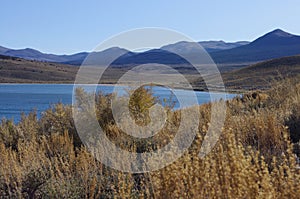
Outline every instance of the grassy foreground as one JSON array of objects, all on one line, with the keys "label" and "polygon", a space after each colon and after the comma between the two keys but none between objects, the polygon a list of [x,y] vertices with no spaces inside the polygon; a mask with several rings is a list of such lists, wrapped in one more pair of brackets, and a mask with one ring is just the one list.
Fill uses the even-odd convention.
[{"label": "grassy foreground", "polygon": [[[297,167],[295,154],[299,155],[300,121],[300,85],[299,78],[285,80],[272,87],[269,91],[248,93],[227,102],[227,113],[225,123],[221,137],[212,152],[202,160],[198,156],[201,144],[209,126],[211,104],[202,105],[198,107],[201,114],[197,135],[195,141],[186,153],[172,164],[160,170],[142,174],[123,173],[104,166],[93,157],[81,143],[76,133],[72,117],[72,107],[58,104],[44,113],[41,119],[37,119],[35,113],[23,117],[20,123],[16,124],[8,120],[3,120],[0,125],[0,198],[7,198],[299,198],[300,192],[300,171]],[[117,145],[130,151],[146,152],[154,150],[163,146],[173,138],[180,121],[180,111],[174,111],[168,110],[168,124],[154,137],[140,141],[132,139],[118,129],[112,118],[110,107],[110,100],[114,95],[104,96],[100,94],[96,97],[97,107],[97,116],[100,124],[106,131],[107,136]],[[147,110],[155,100],[147,92],[141,91],[142,95],[136,94],[130,104],[132,112],[138,123],[148,122]],[[85,93],[79,93],[79,98],[84,98]],[[143,111],[138,116],[135,112]]]}]

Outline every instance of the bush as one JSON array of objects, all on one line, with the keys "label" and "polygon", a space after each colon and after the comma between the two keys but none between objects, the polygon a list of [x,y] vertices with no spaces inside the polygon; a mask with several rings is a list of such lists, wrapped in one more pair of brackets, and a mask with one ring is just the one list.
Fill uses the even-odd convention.
[{"label": "bush", "polygon": [[[0,127],[0,198],[200,198],[298,198],[300,194],[300,173],[296,165],[292,142],[299,142],[299,118],[300,86],[295,79],[276,85],[272,90],[265,93],[258,92],[248,93],[227,102],[228,109],[225,123],[221,137],[211,153],[202,159],[198,157],[202,141],[210,124],[211,104],[206,104],[188,109],[191,113],[199,108],[200,113],[199,130],[192,146],[186,151],[184,155],[173,163],[160,170],[139,174],[123,173],[107,167],[95,159],[91,153],[81,143],[76,131],[72,117],[72,107],[58,104],[45,112],[38,121],[35,112],[27,116],[23,115],[20,123],[16,124],[9,120],[2,120]],[[96,94],[96,112],[99,123],[104,129],[110,140],[121,147],[130,151],[141,152],[155,150],[164,146],[172,140],[180,123],[180,110],[174,111],[167,108],[167,123],[158,134],[148,139],[137,140],[127,135],[119,129],[114,120],[110,109],[111,101],[116,95],[108,95]],[[143,88],[133,93],[130,103],[132,117],[142,126],[149,121],[149,108],[156,102],[149,90]],[[89,95],[82,90],[78,90],[78,104],[81,110],[92,110],[88,103],[84,105],[83,101],[91,99]],[[131,163],[123,157],[119,157],[124,163]]]}]

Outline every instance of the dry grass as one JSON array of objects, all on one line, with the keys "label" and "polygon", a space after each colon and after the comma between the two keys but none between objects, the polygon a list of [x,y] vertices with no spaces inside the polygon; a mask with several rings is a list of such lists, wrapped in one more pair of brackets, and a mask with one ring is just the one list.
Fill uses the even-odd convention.
[{"label": "dry grass", "polygon": [[[257,92],[248,93],[227,102],[228,109],[225,123],[221,137],[212,152],[203,159],[198,158],[199,148],[209,125],[211,105],[206,104],[199,107],[201,117],[199,123],[199,131],[192,145],[184,155],[172,164],[160,170],[142,174],[123,173],[107,167],[96,160],[81,143],[74,126],[72,118],[71,107],[59,104],[45,112],[41,119],[37,119],[34,113],[23,117],[21,123],[15,124],[10,121],[3,120],[0,126],[0,198],[299,198],[300,192],[300,174],[295,161],[295,155],[299,140],[300,92],[299,78],[285,80],[265,93]],[[118,145],[131,151],[150,151],[162,147],[173,138],[180,119],[180,111],[168,111],[168,124],[154,137],[141,141],[133,139],[118,129],[112,118],[112,114],[109,109],[111,96],[98,95],[96,100],[97,104],[97,114],[100,125],[105,129],[108,137]],[[146,99],[147,104],[151,103]]]}]

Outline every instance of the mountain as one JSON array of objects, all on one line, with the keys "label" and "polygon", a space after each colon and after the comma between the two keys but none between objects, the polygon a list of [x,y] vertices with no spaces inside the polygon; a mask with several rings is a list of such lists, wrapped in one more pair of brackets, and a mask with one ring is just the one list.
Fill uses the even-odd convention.
[{"label": "mountain", "polygon": [[[52,62],[63,63],[75,65],[80,65],[88,55],[89,57],[89,61],[100,64],[103,64],[115,56],[122,55],[112,63],[118,66],[124,65],[154,63],[178,65],[187,64],[187,61],[175,54],[168,51],[185,53],[194,56],[200,56],[195,51],[195,43],[191,42],[182,41],[177,43],[164,46],[159,49],[154,49],[143,52],[136,53],[117,47],[110,48],[100,52],[93,52],[91,53],[83,52],[71,55],[62,55],[46,54],[30,48],[16,50],[0,47],[0,54],[8,56],[18,57],[33,60]],[[219,64],[220,67],[231,65],[241,66],[250,63],[254,63],[275,58],[300,54],[300,36],[291,34],[279,29],[273,31],[268,33],[249,43],[244,41],[229,43],[222,41],[205,41],[199,42],[211,56],[215,62]]]},{"label": "mountain", "polygon": [[224,50],[230,49],[245,45],[251,43],[247,41],[230,42],[225,42],[221,40],[222,41],[207,41],[199,42],[199,44],[203,46],[204,49],[208,52],[214,52]]},{"label": "mountain", "polygon": [[300,36],[290,34],[279,29],[273,31],[266,34],[262,36],[250,43],[239,47],[221,51],[213,52],[211,54],[212,58],[218,63],[232,63],[251,62],[255,62],[277,58],[286,56],[290,56],[300,54]]},{"label": "mountain", "polygon": [[116,47],[112,47],[98,52],[85,53],[87,52],[71,55],[67,55],[59,56],[65,59],[62,61],[58,61],[61,63],[75,65],[81,65],[86,58],[87,58],[87,60],[85,64],[93,64],[102,65],[107,64],[107,62],[113,58],[117,57],[124,58],[134,55],[135,53],[129,51],[123,48]]},{"label": "mountain", "polygon": [[10,49],[0,46],[0,54],[1,54],[9,50]]},{"label": "mountain", "polygon": [[[205,45],[206,49],[213,48],[209,53],[215,62],[221,67],[228,64],[239,65],[243,65],[257,62],[287,56],[291,56],[300,54],[300,36],[290,34],[279,29],[273,31],[268,33],[249,43],[245,42],[240,42],[233,45],[241,45],[230,49],[220,50],[221,47],[226,48],[230,48],[230,43],[222,46],[222,42],[200,42]],[[168,52],[168,50],[189,54],[191,56],[200,56],[195,53],[195,43],[191,42],[183,42],[185,41],[165,46],[160,49],[151,50],[133,55],[124,59],[120,59],[114,63],[121,65],[153,63],[168,64],[175,64],[179,65],[184,64],[188,64],[186,60],[175,54]]]},{"label": "mountain", "polygon": [[84,52],[79,53],[71,55],[61,55],[49,54],[43,53],[37,50],[29,48],[14,50],[16,49],[10,49],[3,47],[0,46],[0,54],[2,55],[14,57],[17,57],[29,60],[33,60],[51,62],[58,62],[56,63],[70,62],[74,60],[80,60],[78,59],[84,60],[88,53]]},{"label": "mountain", "polygon": [[83,52],[70,55],[61,55],[49,54],[43,53],[34,49],[29,48],[16,50],[10,49],[3,47],[0,46],[0,54],[3,55],[7,56],[23,58],[23,59],[41,61],[51,62],[67,64],[76,65],[81,65],[81,63],[85,60],[88,55],[89,57],[89,62],[96,58],[98,62],[96,63],[99,64],[104,63],[112,57],[118,57],[119,55],[123,55],[122,57],[124,58],[135,54],[125,49],[117,47],[113,47],[102,51],[100,52],[93,52],[91,53]]},{"label": "mountain", "polygon": [[79,53],[70,55],[60,55],[59,58],[63,59],[59,61],[53,61],[55,62],[67,64],[76,65],[80,65],[84,59],[88,56],[89,53],[85,52],[83,52]]},{"label": "mountain", "polygon": [[24,49],[22,49],[16,50],[10,49],[6,51],[3,53],[1,54],[8,56],[18,57],[30,60],[37,60],[44,61],[55,62],[60,61],[59,56],[50,54],[46,54],[42,53],[41,52],[34,49],[28,48]]},{"label": "mountain", "polygon": [[[196,42],[181,41],[173,44],[163,46],[159,49],[154,49],[139,53],[134,54],[125,58],[123,57],[115,61],[114,64],[117,65],[141,64],[154,63],[165,64],[180,65],[184,64],[185,66],[189,64],[185,59],[176,54],[171,52],[175,52],[179,54],[187,55],[198,56],[199,51],[199,47],[198,47]],[[202,42],[197,42],[209,53],[214,52],[221,51],[225,49],[229,49],[249,44],[249,42],[243,41],[232,43],[227,43],[223,41],[204,41]]]},{"label": "mountain", "polygon": [[[127,50],[116,47],[112,47],[101,52],[94,52],[90,53],[84,52],[79,53],[70,55],[61,55],[49,54],[43,53],[37,50],[29,48],[23,49],[10,49],[0,46],[0,54],[8,56],[24,58],[24,59],[42,61],[62,63],[74,65],[80,65],[85,59],[89,55],[94,57],[98,56],[97,59],[98,61],[102,59],[102,63],[103,63],[112,57],[114,57],[117,55],[125,54],[116,61],[114,63],[119,65],[129,63],[144,63],[149,60],[150,56],[153,56],[152,61],[162,58],[166,61],[166,55],[168,50],[173,49],[184,51],[186,53],[192,53],[195,51],[192,47],[192,42],[181,41],[177,43],[168,45],[161,48],[161,51],[158,49],[151,50],[145,54],[147,58],[142,58],[144,53],[134,53]],[[228,49],[247,44],[248,42],[243,42],[227,43],[223,41],[204,41],[199,43],[209,52],[213,52],[221,50]],[[164,63],[170,63],[175,64],[177,59],[173,59],[176,56],[167,56],[167,60],[172,59],[175,60],[169,62],[167,61]],[[124,61],[124,58],[129,58],[129,60]],[[130,58],[130,56],[134,56]],[[121,60],[123,60],[123,64]]]},{"label": "mountain", "polygon": [[[223,50],[234,48],[251,43],[246,41],[241,41],[232,43],[228,43],[223,41],[200,41],[202,42],[197,42],[208,52],[214,52],[218,51]],[[195,51],[194,47],[193,42],[182,41],[174,44],[172,44],[161,47],[162,50],[169,50],[179,52],[189,53],[193,53]]]},{"label": "mountain", "polygon": [[[37,50],[29,48],[23,49],[10,49],[0,46],[0,54],[3,55],[22,58],[30,60],[34,60],[51,62],[64,63],[76,65],[80,65],[85,58],[90,54],[86,52],[81,52],[76,54],[68,55],[61,55],[49,54],[43,53]],[[199,42],[208,52],[212,52],[220,50],[228,49],[236,47],[247,44],[249,42],[244,42],[228,43],[221,41],[206,41],[202,42]],[[127,50],[116,47],[112,47],[101,52],[97,52],[98,57],[99,56],[98,60],[102,59],[107,60],[111,57],[121,54],[126,53],[126,56],[135,55],[135,53],[130,52]],[[163,50],[169,50],[172,48],[176,48],[177,50],[181,49],[187,53],[193,52],[193,49],[189,49],[189,45],[191,48],[191,42],[182,41],[175,44],[171,44],[161,48]],[[92,55],[95,56],[95,54]],[[164,56],[164,54],[161,55]],[[136,61],[139,62],[141,61]]]},{"label": "mountain", "polygon": [[163,64],[169,64],[173,65],[180,64],[188,64],[188,62],[184,59],[178,55],[162,49],[153,49],[148,51],[140,53],[136,53],[132,54],[129,56],[122,56],[115,60],[112,65],[129,65],[154,63]]},{"label": "mountain", "polygon": [[[112,47],[102,51],[89,53],[85,64],[90,64],[105,65],[116,57],[117,57],[120,59],[124,59],[131,56],[135,55],[135,53],[129,51],[123,48],[116,47]],[[79,59],[71,62],[66,62],[64,63],[79,65],[83,62],[83,59]]]}]

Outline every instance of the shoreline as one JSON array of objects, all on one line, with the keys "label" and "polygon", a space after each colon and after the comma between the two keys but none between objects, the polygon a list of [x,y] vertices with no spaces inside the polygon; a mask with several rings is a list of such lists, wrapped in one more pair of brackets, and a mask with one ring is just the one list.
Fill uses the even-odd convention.
[{"label": "shoreline", "polygon": [[[225,88],[225,91],[216,89],[215,91],[214,89],[210,91],[206,89],[200,88],[196,88],[192,89],[179,87],[175,87],[170,89],[182,90],[199,92],[214,93],[218,93],[237,94],[242,94],[246,92],[249,92],[249,90],[245,90],[241,89],[237,90],[228,88]],[[0,83],[0,87],[2,84],[3,86],[6,85],[75,85],[75,83],[51,82],[23,82],[19,83],[15,82],[17,83]],[[113,86],[116,84],[112,83],[103,83],[99,84],[96,85],[100,86]],[[89,85],[94,86],[97,84],[77,84],[80,85]],[[123,84],[125,85],[117,85],[120,86],[129,86],[131,85],[127,85]]]}]

